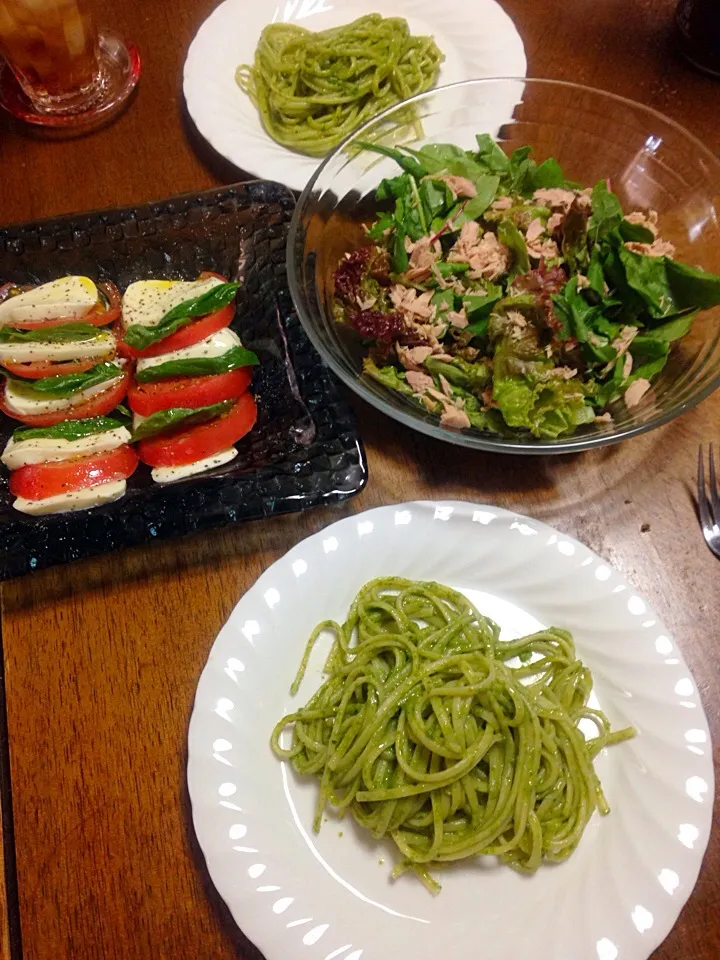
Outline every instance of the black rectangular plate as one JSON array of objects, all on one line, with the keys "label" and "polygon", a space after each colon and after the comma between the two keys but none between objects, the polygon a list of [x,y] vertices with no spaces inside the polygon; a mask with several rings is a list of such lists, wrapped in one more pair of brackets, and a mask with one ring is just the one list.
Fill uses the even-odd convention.
[{"label": "black rectangular plate", "polygon": [[[337,384],[308,341],[293,310],[286,283],[285,256],[287,232],[295,201],[290,191],[276,183],[255,181],[133,207],[68,216],[0,229],[0,282],[41,283],[68,274],[86,275],[96,280],[112,280],[122,291],[133,281],[147,278],[194,279],[204,269],[242,280],[234,329],[261,360],[252,381],[259,408],[258,424],[238,445],[239,457],[210,474],[161,487],[151,480],[149,468],[141,464],[129,482],[126,497],[112,504],[81,512],[30,518],[13,510],[6,469],[0,480],[0,580],[112,550],[228,524],[340,502],[361,491],[367,479],[367,463],[353,414],[342,397]],[[3,447],[17,423],[0,414],[0,441]]]}]

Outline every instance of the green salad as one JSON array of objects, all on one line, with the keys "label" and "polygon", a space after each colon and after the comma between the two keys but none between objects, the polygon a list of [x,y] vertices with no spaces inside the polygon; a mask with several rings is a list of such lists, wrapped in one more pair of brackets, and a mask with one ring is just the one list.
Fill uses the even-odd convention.
[{"label": "green salad", "polygon": [[556,159],[537,163],[526,146],[508,156],[490,136],[482,134],[473,153],[445,143],[394,150],[367,143],[361,146],[393,157],[402,169],[397,177],[383,180],[377,190],[378,217],[367,229],[368,244],[342,258],[333,277],[336,319],[356,329],[368,345],[364,373],[421,405],[448,427],[506,433],[521,431],[544,440],[570,434],[583,424],[613,420],[609,407],[620,400],[629,408],[639,403],[666,362],[673,342],[687,334],[698,311],[720,304],[720,277],[675,260],[673,246],[661,237],[656,211],[625,212],[606,179],[587,189],[566,179]]}]

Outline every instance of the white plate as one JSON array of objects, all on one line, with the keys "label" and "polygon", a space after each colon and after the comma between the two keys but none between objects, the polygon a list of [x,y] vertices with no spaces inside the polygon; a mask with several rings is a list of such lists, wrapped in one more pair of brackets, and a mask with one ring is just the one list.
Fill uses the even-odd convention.
[{"label": "white plate", "polygon": [[201,26],[190,47],[184,69],[184,93],[190,115],[201,134],[222,155],[243,170],[263,178],[277,180],[296,190],[302,190],[321,161],[294,152],[274,142],[265,132],[254,105],[235,83],[234,75],[238,64],[252,63],[262,29],[272,21],[292,21],[316,31],[346,23],[373,12],[406,18],[414,34],[433,35],[447,58],[442,66],[438,86],[473,78],[500,76],[525,77],[527,67],[523,44],[512,21],[495,0],[444,0],[440,7],[434,0],[336,0],[287,0],[283,5],[274,0],[224,0]]},{"label": "white plate", "polygon": [[[339,521],[303,542],[274,564],[242,598],[217,639],[199,683],[189,734],[188,780],[196,831],[213,880],[237,922],[269,960],[388,960],[392,958],[476,960],[491,943],[493,960],[645,960],[667,935],[695,884],[710,832],[714,785],[710,736],[695,682],[665,627],[626,581],[586,547],[539,522],[495,508],[460,502],[423,502],[384,507]],[[312,627],[323,618],[343,619],[358,588],[380,574],[438,580],[463,591],[511,637],[553,624],[572,630],[581,659],[593,670],[596,697],[615,725],[635,724],[638,737],[603,752],[596,765],[613,812],[605,818],[594,815],[575,854],[562,865],[542,867],[534,877],[520,876],[507,867],[474,863],[442,872],[442,893],[434,899],[412,876],[390,882],[391,850],[361,835],[351,821],[328,820],[316,837],[310,830],[317,783],[297,778],[272,755],[268,742],[273,725],[298,702],[305,702],[320,682],[320,666],[328,648],[318,650],[296,701],[287,693]]]}]

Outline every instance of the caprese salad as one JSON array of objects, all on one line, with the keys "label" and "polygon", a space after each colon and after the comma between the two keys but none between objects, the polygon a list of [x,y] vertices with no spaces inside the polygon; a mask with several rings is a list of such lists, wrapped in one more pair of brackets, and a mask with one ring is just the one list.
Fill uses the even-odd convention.
[{"label": "caprese salad", "polygon": [[[153,479],[165,483],[207,470],[231,460],[237,453],[233,446],[256,422],[256,403],[248,391],[251,367],[258,359],[228,327],[233,317],[236,285],[217,275],[204,273],[197,281],[140,281],[129,286],[123,299],[111,283],[96,284],[87,277],[65,277],[34,288],[0,286],[0,369],[5,381],[0,390],[0,411],[24,424],[15,431],[0,459],[11,472],[10,485],[15,508],[29,515],[83,509],[121,498],[140,458],[152,467]],[[132,427],[121,403],[126,398],[135,415]]]},{"label": "caprese salad", "polygon": [[237,454],[234,444],[254,427],[257,415],[256,403],[249,391],[252,366],[258,363],[256,355],[243,347],[238,335],[228,328],[234,314],[234,301],[238,283],[229,283],[218,275],[205,273],[195,282],[152,280],[130,284],[122,300],[122,338],[118,349],[136,363],[126,402],[133,413],[133,439],[138,442],[138,457],[152,468],[151,475],[157,483],[166,483],[209,470],[233,459]]}]

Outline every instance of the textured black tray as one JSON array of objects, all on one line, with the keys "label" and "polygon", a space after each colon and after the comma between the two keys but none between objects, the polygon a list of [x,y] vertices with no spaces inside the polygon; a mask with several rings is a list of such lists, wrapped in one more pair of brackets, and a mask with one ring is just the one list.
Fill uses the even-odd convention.
[{"label": "textured black tray", "polygon": [[[12,508],[6,469],[0,467],[0,579],[103,552],[222,525],[341,501],[361,491],[368,477],[365,456],[353,416],[339,393],[338,387],[307,340],[292,307],[285,278],[285,244],[295,199],[285,187],[271,182],[252,182],[134,207],[65,217],[0,229],[0,282],[39,283],[67,274],[84,274],[96,280],[109,279],[124,290],[130,282],[148,277],[193,279],[204,269],[242,280],[235,326],[245,345],[257,352],[261,362],[252,382],[259,408],[258,426],[238,445],[239,457],[213,473],[164,487],[153,483],[144,464],[129,481],[127,495],[116,503],[79,513],[40,517],[25,517]],[[0,414],[0,442],[4,445],[16,424]]]}]

